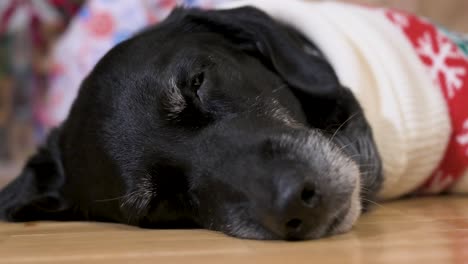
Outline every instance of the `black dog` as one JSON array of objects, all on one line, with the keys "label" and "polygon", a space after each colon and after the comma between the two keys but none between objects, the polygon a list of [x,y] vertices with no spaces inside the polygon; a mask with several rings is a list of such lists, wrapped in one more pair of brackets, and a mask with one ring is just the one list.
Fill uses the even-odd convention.
[{"label": "black dog", "polygon": [[333,70],[317,49],[296,31],[279,24],[259,10],[248,7],[222,11],[204,11],[193,9],[177,9],[162,23],[141,33],[111,50],[84,81],[67,120],[50,134],[46,144],[27,163],[22,174],[0,193],[0,219],[11,221],[27,221],[44,219],[110,221],[155,228],[201,227],[221,231],[232,236],[257,239],[311,239],[347,231],[379,189],[382,179],[379,159],[369,126],[358,103],[349,90],[341,86]]}]

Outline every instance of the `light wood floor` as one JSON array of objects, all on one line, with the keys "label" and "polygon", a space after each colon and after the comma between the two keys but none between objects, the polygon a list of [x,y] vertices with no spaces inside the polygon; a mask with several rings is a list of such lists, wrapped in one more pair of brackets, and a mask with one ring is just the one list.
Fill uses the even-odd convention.
[{"label": "light wood floor", "polygon": [[60,223],[46,222],[23,224],[14,224],[0,223],[0,263],[149,263],[285,263],[289,264],[304,263],[373,263],[422,263],[426,264],[437,263],[468,263],[468,199],[461,197],[440,197],[399,201],[385,204],[362,218],[351,233],[322,240],[302,242],[253,241],[234,239],[215,232],[200,230],[146,230],[118,224],[86,223]]}]

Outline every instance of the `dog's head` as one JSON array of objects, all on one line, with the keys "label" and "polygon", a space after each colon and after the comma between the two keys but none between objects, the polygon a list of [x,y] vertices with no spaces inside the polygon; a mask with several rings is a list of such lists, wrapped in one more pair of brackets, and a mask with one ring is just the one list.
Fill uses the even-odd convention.
[{"label": "dog's head", "polygon": [[367,201],[373,199],[381,183],[380,162],[369,126],[358,103],[349,90],[341,86],[333,70],[317,49],[297,32],[277,23],[261,11],[248,7],[222,11],[209,11],[177,9],[162,23],[141,33],[111,50],[99,63],[84,82],[68,118],[61,128],[51,136],[49,145],[37,155],[46,157],[33,159],[22,173],[33,180],[12,183],[3,193],[3,197],[15,197],[12,192],[24,192],[20,203],[9,202],[10,206],[3,209],[3,217],[14,220],[27,220],[38,217],[47,218],[108,220],[154,227],[174,227],[197,226],[220,231],[237,237],[261,239],[311,239],[348,230],[360,214]]}]

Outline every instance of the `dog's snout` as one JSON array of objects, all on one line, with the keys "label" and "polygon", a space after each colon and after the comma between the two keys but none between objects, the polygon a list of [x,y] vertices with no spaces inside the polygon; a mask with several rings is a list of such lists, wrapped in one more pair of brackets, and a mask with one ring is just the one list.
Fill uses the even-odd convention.
[{"label": "dog's snout", "polygon": [[326,210],[324,210],[323,198],[319,186],[309,181],[305,181],[298,184],[296,179],[280,186],[278,194],[267,213],[263,218],[263,222],[264,226],[281,237],[288,239],[303,239],[315,229],[320,223]]},{"label": "dog's snout", "polygon": [[[232,192],[226,192],[228,201],[239,204],[239,212],[248,219],[247,221],[266,237],[291,240],[300,240],[318,238],[332,233],[343,221],[344,217],[337,217],[338,212],[349,210],[351,200],[359,202],[359,192],[353,196],[353,192],[358,186],[359,170],[352,160],[319,131],[308,129],[283,130],[281,126],[266,130],[255,126],[242,127],[242,119],[238,118],[227,120],[223,130],[234,134],[242,141],[232,141],[234,137],[221,134],[216,130],[211,130],[217,134],[210,135],[210,142],[202,145],[207,147],[202,151],[218,153],[221,148],[224,157],[229,157],[229,162],[224,158],[209,160],[216,163],[209,167],[216,167],[225,178],[215,178],[216,183],[220,182]],[[235,217],[227,231],[238,230]],[[350,226],[355,219],[349,219]],[[265,121],[261,119],[256,124]],[[242,128],[232,129],[233,126]],[[241,237],[252,237],[241,235]]]},{"label": "dog's snout", "polygon": [[314,212],[320,205],[320,195],[313,184],[307,182],[294,188],[287,196],[280,197],[285,201],[281,201],[279,211],[283,211],[283,216],[279,224],[283,225],[284,233],[285,237],[290,238],[297,238],[304,237],[310,230],[310,226],[314,219],[313,218]]},{"label": "dog's snout", "polygon": [[[315,138],[306,138],[306,144],[301,144],[301,133],[297,136],[283,136],[281,141],[270,140],[263,144],[270,153],[267,157],[272,160],[272,164],[275,169],[271,171],[271,203],[261,203],[268,209],[264,210],[260,209],[263,215],[260,220],[263,226],[283,239],[299,240],[324,236],[333,228],[337,212],[346,210],[350,205],[350,201],[359,197],[352,197],[357,185],[358,172],[354,164],[343,156],[319,137]],[[288,160],[291,155],[296,155],[294,161]],[[310,149],[314,149],[314,155],[310,154]],[[342,217],[336,220],[341,223]]]},{"label": "dog's snout", "polygon": [[301,193],[301,200],[304,205],[310,207],[314,206],[314,205],[318,198],[318,194],[315,192],[315,188],[309,184],[307,184],[302,188]]}]

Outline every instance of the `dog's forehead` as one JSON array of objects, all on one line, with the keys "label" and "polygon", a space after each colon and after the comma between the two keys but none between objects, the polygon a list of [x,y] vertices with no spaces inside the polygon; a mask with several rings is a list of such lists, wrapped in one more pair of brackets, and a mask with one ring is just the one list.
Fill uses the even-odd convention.
[{"label": "dog's forehead", "polygon": [[224,37],[216,33],[204,31],[206,32],[177,33],[177,31],[164,42],[164,47],[162,47],[161,52],[172,56],[176,58],[189,57],[189,58],[200,57],[210,57],[211,59],[223,57],[223,58],[230,57],[234,58],[243,52],[240,50],[232,43]]}]

